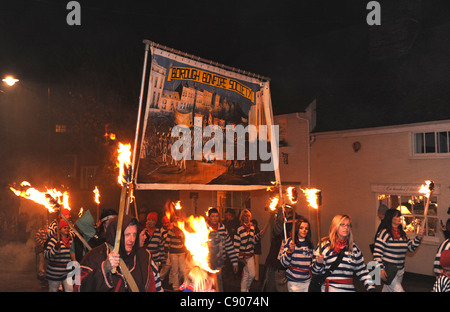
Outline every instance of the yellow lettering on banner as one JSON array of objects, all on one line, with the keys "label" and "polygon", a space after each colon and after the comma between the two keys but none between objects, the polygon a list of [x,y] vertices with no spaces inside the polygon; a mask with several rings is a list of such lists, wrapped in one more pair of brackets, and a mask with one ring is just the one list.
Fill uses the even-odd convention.
[{"label": "yellow lettering on banner", "polygon": [[197,82],[235,92],[248,99],[254,103],[254,92],[248,87],[236,80],[197,69],[185,67],[173,67],[169,70],[168,81],[177,80],[185,80]]}]

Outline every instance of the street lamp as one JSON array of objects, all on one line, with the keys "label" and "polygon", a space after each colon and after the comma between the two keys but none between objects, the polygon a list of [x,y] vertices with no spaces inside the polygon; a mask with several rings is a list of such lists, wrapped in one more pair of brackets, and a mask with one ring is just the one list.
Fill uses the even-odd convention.
[{"label": "street lamp", "polygon": [[5,78],[2,81],[8,85],[8,86],[12,86],[17,82],[20,80],[13,78],[15,77],[9,76]]}]

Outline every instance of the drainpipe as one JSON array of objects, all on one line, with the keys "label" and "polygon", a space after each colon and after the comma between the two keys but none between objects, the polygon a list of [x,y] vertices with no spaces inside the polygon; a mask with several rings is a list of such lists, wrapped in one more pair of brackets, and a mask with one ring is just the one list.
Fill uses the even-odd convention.
[{"label": "drainpipe", "polygon": [[307,178],[308,188],[312,187],[311,186],[311,153],[310,134],[310,120],[307,118],[300,116],[298,112],[296,114],[297,119],[306,121],[307,123],[306,141],[307,143]]}]

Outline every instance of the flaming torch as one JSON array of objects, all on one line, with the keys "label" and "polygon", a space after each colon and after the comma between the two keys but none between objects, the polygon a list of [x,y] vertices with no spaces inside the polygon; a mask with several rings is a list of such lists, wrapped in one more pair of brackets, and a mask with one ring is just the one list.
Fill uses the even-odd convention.
[{"label": "flaming torch", "polygon": [[99,208],[100,202],[99,197],[100,199],[100,194],[98,189],[96,185],[94,191],[93,189],[94,197],[94,202],[96,203],[97,209],[97,223],[99,220]]},{"label": "flaming torch", "polygon": [[286,194],[291,204],[292,205],[288,205],[292,208],[292,215],[293,215],[292,220],[292,224],[291,235],[293,241],[294,239],[295,231],[296,229],[295,228],[296,222],[295,224],[296,218],[296,213],[295,206],[291,206],[296,204],[298,200],[298,196],[297,189],[294,187],[291,186],[286,189]]},{"label": "flaming torch", "polygon": [[320,213],[319,206],[321,206],[322,202],[322,200],[321,191],[317,189],[310,189],[306,188],[308,189],[301,189],[303,193],[304,193],[307,200],[309,206],[316,210],[317,222],[317,232],[319,247],[319,251],[320,255],[322,253],[322,249],[320,240],[321,236],[320,225]]},{"label": "flaming torch", "polygon": [[277,207],[279,200],[278,196],[277,196],[270,198],[270,202],[269,207],[270,211],[275,211]]},{"label": "flaming torch", "polygon": [[182,201],[178,201],[174,203],[173,203],[175,210],[180,210],[182,209],[181,202]]},{"label": "flaming torch", "polygon": [[286,189],[286,191],[288,198],[291,203],[292,204],[296,204],[298,200],[297,190],[296,188],[291,186]]},{"label": "flaming torch", "polygon": [[[117,225],[114,249],[113,249],[115,253],[119,253],[121,234],[125,207],[127,202],[129,185],[131,181],[131,144],[125,144],[119,143],[117,163],[116,164],[119,169],[119,174],[117,180],[122,187],[118,217],[118,221]],[[112,271],[113,274],[117,273],[115,267]]]},{"label": "flaming torch", "polygon": [[89,250],[92,248],[89,245],[74,227],[72,223],[67,219],[61,211],[61,206],[68,210],[71,210],[68,200],[69,196],[67,192],[63,193],[54,189],[47,189],[46,192],[42,192],[32,187],[30,183],[24,180],[20,185],[22,190],[17,190],[12,187],[9,188],[18,196],[25,198],[35,202],[43,206],[49,210],[49,212],[53,212],[57,211],[62,219],[63,218],[72,230]]},{"label": "flaming torch", "polygon": [[421,187],[419,191],[422,195],[423,193],[426,198],[426,202],[424,210],[424,219],[422,227],[423,226],[425,226],[426,222],[429,205],[430,199],[431,194],[434,190],[435,185],[433,181],[427,180],[426,182],[425,180],[425,185],[421,185]]}]

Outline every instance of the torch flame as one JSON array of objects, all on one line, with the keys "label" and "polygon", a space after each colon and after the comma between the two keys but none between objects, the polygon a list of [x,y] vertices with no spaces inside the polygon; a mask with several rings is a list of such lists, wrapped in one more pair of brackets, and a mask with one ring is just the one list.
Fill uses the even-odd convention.
[{"label": "torch flame", "polygon": [[291,203],[292,204],[296,204],[298,200],[295,197],[294,193],[295,187],[288,187],[286,191],[287,193],[287,195]]},{"label": "torch flame", "polygon": [[65,209],[70,210],[69,201],[69,196],[67,192],[63,193],[54,189],[48,189],[44,192],[38,190],[32,187],[30,183],[24,180],[20,185],[24,189],[18,190],[10,186],[11,191],[16,195],[33,201],[44,206],[51,212],[55,212],[55,205],[49,202],[48,194],[58,202],[58,204],[63,205]]},{"label": "torch flame", "polygon": [[127,172],[126,174],[126,169],[128,169],[131,164],[131,144],[125,144],[119,143],[117,163],[117,167],[119,168],[118,183],[122,186],[129,181],[126,180]]},{"label": "torch flame", "polygon": [[100,195],[99,191],[96,185],[95,188],[93,191],[94,195],[94,199],[95,203],[100,204],[100,199],[99,201]]},{"label": "torch flame", "polygon": [[181,202],[182,201],[176,201],[178,202],[174,203],[174,208],[177,210],[181,210],[182,209]]},{"label": "torch flame", "polygon": [[270,200],[269,208],[271,211],[275,211],[278,204],[279,200],[278,196],[274,196],[276,197],[272,197]]},{"label": "torch flame", "polygon": [[316,209],[318,209],[319,204],[318,202],[318,198],[317,194],[321,191],[317,189],[301,189],[302,191],[305,195],[309,205],[313,208]]},{"label": "torch flame", "polygon": [[[210,230],[207,225],[205,220],[203,216],[198,217],[190,216],[187,221],[181,222],[177,222],[178,226],[183,232],[185,235],[185,245],[191,254],[193,258],[194,264],[199,266],[206,271],[213,273],[220,271],[218,270],[213,270],[209,267],[208,260],[209,249],[208,246],[209,234]],[[187,223],[189,227],[194,231],[189,233],[185,228],[185,222]]]},{"label": "torch flame", "polygon": [[421,187],[419,191],[420,193],[424,194],[425,197],[429,198],[430,194],[431,194],[432,188],[430,185],[432,184],[432,181],[428,180],[424,182],[426,183],[425,185],[421,185]]}]

